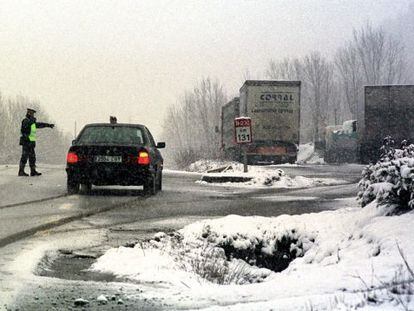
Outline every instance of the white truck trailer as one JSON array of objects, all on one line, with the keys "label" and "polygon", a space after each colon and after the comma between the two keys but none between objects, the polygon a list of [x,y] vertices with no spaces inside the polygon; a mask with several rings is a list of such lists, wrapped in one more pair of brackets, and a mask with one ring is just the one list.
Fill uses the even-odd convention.
[{"label": "white truck trailer", "polygon": [[231,158],[237,160],[241,160],[241,148],[237,146],[234,140],[233,122],[235,117],[250,117],[252,121],[252,143],[246,146],[247,158],[249,164],[268,164],[293,163],[296,161],[299,142],[300,114],[300,89],[301,85],[300,81],[280,81],[258,80],[246,80],[240,90],[240,99],[231,101],[227,105],[223,106],[222,113],[222,147],[227,155]]}]

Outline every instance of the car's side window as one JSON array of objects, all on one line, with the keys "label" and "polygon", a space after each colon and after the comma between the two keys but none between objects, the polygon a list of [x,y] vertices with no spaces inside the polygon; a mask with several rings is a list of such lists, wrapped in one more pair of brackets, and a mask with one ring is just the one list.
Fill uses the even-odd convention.
[{"label": "car's side window", "polygon": [[154,147],[156,146],[155,141],[152,135],[148,129],[146,129],[147,131],[148,136],[149,138],[150,144],[153,148]]},{"label": "car's side window", "polygon": [[142,144],[144,141],[143,137],[143,133],[142,133],[141,129],[136,129],[136,139],[138,144]]}]

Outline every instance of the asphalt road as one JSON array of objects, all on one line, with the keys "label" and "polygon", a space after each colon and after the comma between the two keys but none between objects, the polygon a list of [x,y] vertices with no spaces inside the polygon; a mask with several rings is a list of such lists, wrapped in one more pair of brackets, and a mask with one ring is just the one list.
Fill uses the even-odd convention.
[{"label": "asphalt road", "polygon": [[[253,189],[206,185],[195,183],[201,176],[194,174],[168,173],[164,175],[163,191],[152,197],[145,196],[140,188],[94,188],[91,195],[64,196],[54,199],[9,207],[0,208],[0,288],[3,292],[4,308],[8,310],[68,310],[75,307],[73,302],[78,298],[85,298],[89,300],[88,310],[110,310],[110,308],[132,310],[154,310],[171,308],[161,298],[144,299],[141,295],[139,287],[113,282],[110,276],[98,276],[82,272],[100,255],[109,248],[124,245],[130,242],[151,237],[155,232],[176,230],[192,222],[203,219],[225,216],[231,214],[244,215],[277,216],[283,214],[301,214],[355,205],[356,183],[363,167],[357,165],[325,166],[291,166],[281,167],[287,175],[296,176],[335,178],[345,180],[344,184],[304,189],[279,189],[269,188]],[[96,298],[100,293],[115,298],[106,305],[98,305]],[[28,254],[38,254],[30,260],[23,260],[16,268],[16,261]],[[53,251],[54,256],[44,257],[45,249]],[[41,265],[32,265],[36,260],[40,261]],[[124,304],[118,304],[121,297]]]}]

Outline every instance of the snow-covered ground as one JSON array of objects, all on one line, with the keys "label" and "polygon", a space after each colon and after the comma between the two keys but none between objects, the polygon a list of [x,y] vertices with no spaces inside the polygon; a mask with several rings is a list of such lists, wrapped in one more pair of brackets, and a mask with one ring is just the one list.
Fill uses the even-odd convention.
[{"label": "snow-covered ground", "polygon": [[[346,181],[332,178],[311,178],[300,176],[291,177],[286,175],[284,171],[276,166],[269,167],[255,166],[249,166],[249,171],[246,173],[243,172],[243,164],[233,163],[229,169],[223,172],[217,173],[206,173],[202,176],[225,177],[241,177],[250,178],[250,180],[243,182],[208,183],[209,184],[239,187],[256,188],[268,187],[277,188],[303,188],[317,186],[323,186],[341,184],[346,183]],[[206,181],[199,181],[200,184],[206,184]]]},{"label": "snow-covered ground", "polygon": [[[208,307],[212,310],[222,309],[235,310],[305,309],[350,309],[359,307],[368,310],[372,308],[391,309],[405,305],[410,309],[414,308],[413,283],[403,285],[399,283],[413,278],[404,263],[404,257],[412,269],[414,265],[414,247],[412,231],[414,212],[398,216],[385,216],[385,209],[373,203],[364,208],[356,207],[318,213],[291,216],[285,215],[273,218],[257,217],[244,217],[233,215],[218,219],[201,221],[187,226],[173,236],[158,233],[150,243],[137,245],[133,248],[122,248],[111,249],[96,262],[92,269],[96,271],[113,273],[121,279],[131,282],[157,284],[156,293],[146,292],[147,296],[162,294],[178,305],[188,304],[195,308]],[[227,262],[223,248],[247,254],[254,250],[266,256],[276,256],[282,240],[289,241],[288,252],[284,255],[296,257],[284,271],[276,272],[254,266],[254,259],[250,258],[252,266],[236,257]],[[404,255],[400,254],[399,247]]]},{"label": "snow-covered ground", "polygon": [[[324,160],[315,152],[313,143],[299,145],[299,148],[297,164],[289,164],[265,166],[248,166],[248,173],[244,173],[243,164],[234,161],[216,160],[211,160],[205,159],[194,162],[188,168],[188,172],[200,173],[208,177],[226,178],[235,177],[242,177],[250,179],[249,181],[236,183],[228,182],[219,182],[221,183],[208,182],[211,184],[229,186],[254,188],[261,187],[286,188],[303,188],[321,185],[322,186],[332,185],[344,183],[344,181],[330,178],[309,178],[302,176],[291,177],[285,174],[280,166],[299,166],[302,164],[324,164]],[[225,169],[220,172],[215,171],[220,168]],[[207,182],[199,181],[202,184]]]},{"label": "snow-covered ground", "polygon": [[[0,165],[0,206],[4,206],[45,199],[46,198],[58,197],[66,194],[66,174],[64,165],[49,165],[39,164],[37,170],[42,172],[42,176],[30,177],[17,177],[18,169],[18,165]],[[28,166],[25,172],[29,172]]]},{"label": "snow-covered ground", "polygon": [[[413,212],[397,216],[386,216],[386,209],[374,202],[362,209],[353,198],[345,205],[350,207],[317,213],[290,216],[284,215],[277,217],[245,217],[233,215],[217,219],[205,220],[188,225],[174,234],[157,233],[151,241],[130,248],[122,247],[108,250],[90,269],[99,272],[112,273],[123,281],[139,284],[154,285],[143,292],[149,298],[161,295],[177,307],[204,308],[211,310],[317,310],[380,309],[414,308],[414,274],[409,270],[414,268],[414,247],[412,229],[414,218]],[[263,180],[261,168],[255,168],[250,171],[254,180]],[[217,165],[213,162],[207,163],[199,162],[195,166],[213,170]],[[271,271],[284,265],[286,269],[280,272]],[[281,170],[280,180],[274,180],[275,185],[284,178]],[[240,164],[228,163],[233,169]],[[303,205],[310,198],[303,197]],[[255,186],[251,182],[244,186]],[[281,183],[287,186],[295,186],[291,184]]]},{"label": "snow-covered ground", "polygon": [[[414,247],[412,229],[414,221],[414,212],[393,216],[386,216],[386,209],[374,202],[362,209],[352,197],[345,205],[350,207],[315,213],[290,216],[268,217],[230,215],[226,217],[199,221],[186,226],[173,234],[157,233],[152,240],[135,246],[109,249],[90,269],[98,272],[113,273],[120,280],[144,291],[139,295],[147,298],[164,297],[165,302],[178,308],[220,310],[346,310],[354,309],[414,310],[414,274]],[[287,264],[291,260],[287,268],[280,272],[270,270],[269,262]],[[305,206],[309,197],[294,197]],[[274,201],[292,199],[277,194]],[[3,174],[2,178],[6,181],[13,177]],[[21,270],[21,264],[17,263],[15,270]],[[271,196],[266,196],[266,200],[272,200]],[[16,182],[26,182],[21,178]]]},{"label": "snow-covered ground", "polygon": [[[326,186],[346,183],[346,181],[332,178],[323,178],[319,177],[315,178],[310,178],[302,176],[297,176],[293,177],[286,175],[282,168],[276,165],[268,166],[248,166],[248,173],[244,172],[243,164],[235,162],[225,161],[200,160],[190,165],[189,170],[193,172],[201,173],[203,176],[210,177],[217,179],[225,177],[228,182],[213,182],[197,181],[201,184],[212,184],[217,186],[255,188],[269,187],[276,188],[304,188],[318,186]],[[232,182],[231,177],[241,177],[250,179],[244,182]],[[220,172],[215,172],[213,171],[219,168],[226,168]]]}]

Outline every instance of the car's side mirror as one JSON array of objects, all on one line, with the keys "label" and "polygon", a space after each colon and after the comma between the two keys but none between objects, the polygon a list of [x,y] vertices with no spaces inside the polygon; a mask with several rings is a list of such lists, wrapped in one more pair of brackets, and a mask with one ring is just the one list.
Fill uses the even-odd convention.
[{"label": "car's side mirror", "polygon": [[166,144],[165,142],[158,142],[156,146],[158,148],[165,148]]},{"label": "car's side mirror", "polygon": [[75,138],[73,141],[72,139],[72,145],[77,144],[75,143],[77,142]]}]

